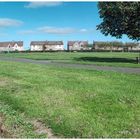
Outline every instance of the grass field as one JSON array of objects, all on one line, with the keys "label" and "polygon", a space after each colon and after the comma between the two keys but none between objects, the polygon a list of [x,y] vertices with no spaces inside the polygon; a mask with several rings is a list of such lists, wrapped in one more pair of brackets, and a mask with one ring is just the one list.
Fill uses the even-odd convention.
[{"label": "grass field", "polygon": [[[89,138],[140,138],[140,75],[130,74],[125,74],[113,72],[106,72],[89,70],[85,70],[66,68],[61,68],[53,66],[49,66],[34,64],[28,64],[13,62],[4,62],[0,61],[0,118],[3,122],[5,133],[3,137],[32,138],[40,138],[49,137],[45,134],[38,134],[35,130],[33,120],[39,120],[47,127],[51,128],[54,135],[57,137],[74,138],[72,137]],[[30,54],[6,54],[9,55],[19,57],[26,57],[36,59],[56,59],[56,56],[50,53],[43,53],[43,55]],[[76,54],[66,54],[67,59],[72,59]],[[126,56],[130,57],[133,56],[134,58],[136,54],[126,54]],[[60,52],[57,58],[64,59]],[[80,56],[85,54],[78,53]]]},{"label": "grass field", "polygon": [[138,53],[120,52],[82,52],[84,53],[78,52],[69,53],[67,52],[60,52],[52,53],[46,52],[48,53],[14,53],[4,54],[0,54],[0,56],[13,57],[24,58],[40,60],[50,60],[59,62],[74,63],[90,64],[103,65],[112,66],[119,67],[117,66],[126,67],[140,67],[136,62],[136,57],[140,56],[139,55]]}]

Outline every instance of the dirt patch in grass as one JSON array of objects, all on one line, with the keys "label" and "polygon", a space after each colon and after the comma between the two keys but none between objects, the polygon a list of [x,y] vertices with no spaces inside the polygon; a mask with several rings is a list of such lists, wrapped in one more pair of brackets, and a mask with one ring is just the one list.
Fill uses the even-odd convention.
[{"label": "dirt patch in grass", "polygon": [[119,133],[123,136],[125,137],[126,135],[131,137],[132,138],[139,138],[140,136],[140,128],[130,128],[132,129],[120,131]]},{"label": "dirt patch in grass", "polygon": [[1,112],[0,115],[0,138],[12,138],[12,136],[4,125],[4,116]]},{"label": "dirt patch in grass", "polygon": [[33,120],[32,122],[34,129],[35,133],[39,135],[46,135],[48,139],[49,138],[56,138],[52,132],[52,131],[49,127],[45,126],[45,124],[40,120]]},{"label": "dirt patch in grass", "polygon": [[0,87],[3,87],[8,85],[9,83],[9,79],[0,77]]}]

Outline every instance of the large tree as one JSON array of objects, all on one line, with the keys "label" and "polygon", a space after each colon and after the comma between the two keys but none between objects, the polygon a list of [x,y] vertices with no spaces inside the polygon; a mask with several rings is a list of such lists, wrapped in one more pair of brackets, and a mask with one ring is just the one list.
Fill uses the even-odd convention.
[{"label": "large tree", "polygon": [[126,34],[130,39],[139,41],[140,39],[140,2],[99,2],[98,5],[100,17],[101,18],[103,19],[102,23],[99,25],[97,25],[97,29],[101,31],[104,35],[109,35],[113,36],[117,38],[121,38],[123,34]]}]

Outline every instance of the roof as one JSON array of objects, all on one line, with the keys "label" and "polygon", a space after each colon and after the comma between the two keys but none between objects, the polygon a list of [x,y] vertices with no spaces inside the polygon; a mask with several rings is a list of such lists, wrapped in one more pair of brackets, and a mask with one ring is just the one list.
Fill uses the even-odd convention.
[{"label": "roof", "polygon": [[31,41],[30,45],[42,45],[46,44],[47,41]]},{"label": "roof", "polygon": [[70,46],[72,46],[76,43],[81,44],[81,43],[86,46],[87,44],[88,46],[88,41],[68,41],[67,45]]},{"label": "roof", "polygon": [[47,41],[47,45],[63,45],[63,41]]},{"label": "roof", "polygon": [[6,47],[10,44],[12,47],[16,44],[21,47],[23,46],[23,41],[10,41],[6,42],[0,42],[0,47]]},{"label": "roof", "polygon": [[63,41],[31,41],[30,45],[63,45]]}]

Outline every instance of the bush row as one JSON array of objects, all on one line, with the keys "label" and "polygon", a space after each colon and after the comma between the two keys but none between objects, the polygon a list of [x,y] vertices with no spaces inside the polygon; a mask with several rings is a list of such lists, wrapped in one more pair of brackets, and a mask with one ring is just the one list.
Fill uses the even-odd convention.
[{"label": "bush row", "polygon": [[[65,50],[61,51],[63,50],[59,51],[60,50],[55,51],[51,50],[52,51],[29,51],[31,50],[23,51],[17,51],[19,52],[15,51],[11,51],[11,52],[6,51],[0,52],[1,53],[41,53],[46,52],[44,53],[51,52],[49,53],[62,52],[128,52],[128,50],[122,50],[124,51],[120,50],[101,50],[95,49],[97,50],[93,49],[91,50]],[[139,52],[139,50],[129,50],[129,52]]]}]

